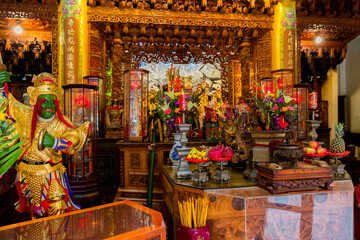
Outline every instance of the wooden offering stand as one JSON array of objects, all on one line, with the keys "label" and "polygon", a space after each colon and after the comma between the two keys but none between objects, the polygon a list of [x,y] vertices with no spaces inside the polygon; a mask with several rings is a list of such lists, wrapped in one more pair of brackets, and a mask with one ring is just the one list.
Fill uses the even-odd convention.
[{"label": "wooden offering stand", "polygon": [[328,190],[332,190],[332,187],[330,185],[334,180],[331,174],[332,168],[330,167],[321,167],[315,166],[305,162],[298,162],[297,167],[286,169],[273,169],[269,167],[271,163],[259,163],[257,167],[259,171],[256,177],[260,185],[271,191],[272,194],[278,194],[278,187],[285,187],[291,189],[304,189],[315,188],[319,187]]}]

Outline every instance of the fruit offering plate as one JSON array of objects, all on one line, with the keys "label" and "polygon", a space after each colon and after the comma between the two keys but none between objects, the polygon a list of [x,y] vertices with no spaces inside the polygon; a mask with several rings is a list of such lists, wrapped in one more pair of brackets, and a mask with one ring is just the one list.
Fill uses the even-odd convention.
[{"label": "fruit offering plate", "polygon": [[184,157],[185,160],[189,162],[197,163],[201,163],[206,162],[209,160],[207,159],[194,159],[186,157]]},{"label": "fruit offering plate", "polygon": [[228,161],[232,159],[232,157],[223,158],[219,157],[220,158],[210,158],[210,160],[215,161]]},{"label": "fruit offering plate", "polygon": [[328,150],[327,155],[332,156],[345,156],[349,155],[350,151],[346,151],[342,153],[332,153],[330,150],[329,152]]},{"label": "fruit offering plate", "polygon": [[315,153],[317,154],[309,154],[305,153],[304,156],[309,157],[323,157],[327,155],[329,154],[327,153],[323,153],[319,154]]}]

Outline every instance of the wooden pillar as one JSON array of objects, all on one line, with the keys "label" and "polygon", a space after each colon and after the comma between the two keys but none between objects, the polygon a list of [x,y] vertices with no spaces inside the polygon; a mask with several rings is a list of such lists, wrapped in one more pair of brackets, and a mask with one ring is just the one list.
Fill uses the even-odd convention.
[{"label": "wooden pillar", "polygon": [[243,41],[240,45],[241,49],[240,50],[240,54],[241,72],[242,76],[241,77],[241,96],[242,98],[246,98],[250,97],[250,69],[251,49],[250,47],[251,45],[248,37],[244,37]]},{"label": "wooden pillar", "polygon": [[274,18],[273,29],[271,33],[272,43],[272,61],[271,68],[272,70],[285,69],[294,69],[295,73],[294,76],[297,76],[297,54],[298,56],[297,47],[296,24],[296,4],[295,0],[283,0],[276,5],[275,9]]},{"label": "wooden pillar", "polygon": [[59,25],[60,39],[58,57],[59,55],[59,81],[57,82],[61,85],[64,84],[82,83],[82,77],[89,74],[87,73],[88,66],[88,36],[87,13],[87,0],[79,0],[75,1],[61,0],[59,6],[60,17],[59,18]]},{"label": "wooden pillar", "polygon": [[[120,33],[115,33],[115,35],[113,41],[113,46],[112,61],[113,65],[112,72],[113,81],[114,81],[113,89],[115,88],[119,90],[120,92],[121,98],[123,98],[123,74],[122,65],[124,57],[124,52],[123,43],[120,37]],[[120,99],[120,104],[123,105],[123,99]]]}]

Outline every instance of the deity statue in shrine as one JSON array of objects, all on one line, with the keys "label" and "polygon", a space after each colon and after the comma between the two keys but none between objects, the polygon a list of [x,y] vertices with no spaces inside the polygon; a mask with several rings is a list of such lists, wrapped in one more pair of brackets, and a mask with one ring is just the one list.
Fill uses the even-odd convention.
[{"label": "deity statue in shrine", "polygon": [[225,117],[223,115],[223,109],[224,105],[222,100],[222,96],[220,88],[218,87],[214,94],[214,97],[213,97],[215,105],[215,109],[220,118],[221,118]]},{"label": "deity statue in shrine", "polygon": [[[200,116],[204,116],[205,112],[205,106],[209,105],[208,104],[208,96],[207,94],[209,86],[206,82],[205,79],[201,79],[203,80],[199,83],[197,90],[197,92],[201,92],[202,94],[200,97],[199,105],[198,109],[199,113]],[[203,124],[203,117],[201,117],[200,119],[201,127]]]},{"label": "deity statue in shrine", "polygon": [[209,141],[214,140],[219,140],[220,138],[219,124],[218,120],[219,118],[216,109],[215,103],[212,96],[208,95],[208,104],[205,108],[205,139]]},{"label": "deity statue in shrine", "polygon": [[226,146],[229,146],[234,149],[237,149],[237,143],[236,138],[237,126],[234,124],[233,119],[229,118],[226,119],[226,124],[223,124],[222,129],[223,127],[223,132],[224,142]]},{"label": "deity statue in shrine", "polygon": [[113,131],[120,130],[120,129],[122,125],[122,121],[123,107],[119,105],[119,103],[118,99],[113,99],[112,105],[107,107],[105,111],[106,112],[105,116],[106,115],[105,119],[106,121],[106,127],[108,131]]},{"label": "deity statue in shrine", "polygon": [[16,131],[14,134],[20,133],[20,139],[24,141],[21,152],[21,156],[18,160],[15,167],[17,174],[16,186],[19,197],[19,201],[15,205],[18,212],[30,212],[33,218],[64,213],[72,210],[79,209],[79,206],[75,205],[70,198],[72,194],[67,179],[66,170],[62,163],[62,153],[74,154],[80,150],[85,142],[89,131],[90,122],[86,122],[75,128],[68,118],[63,116],[60,110],[60,102],[63,97],[63,90],[57,86],[55,78],[50,73],[42,73],[33,78],[34,85],[27,88],[30,99],[29,103],[32,107],[23,104],[19,102],[8,92],[6,82],[10,82],[10,73],[3,71],[0,74],[0,94],[7,98],[9,115],[17,121],[15,124]]},{"label": "deity statue in shrine", "polygon": [[152,88],[148,94],[148,124],[149,124],[148,128],[147,141],[151,140],[152,131],[154,130],[158,133],[160,140],[160,142],[163,142],[163,131],[162,122],[160,119],[157,109],[156,98],[157,92],[153,89]]}]

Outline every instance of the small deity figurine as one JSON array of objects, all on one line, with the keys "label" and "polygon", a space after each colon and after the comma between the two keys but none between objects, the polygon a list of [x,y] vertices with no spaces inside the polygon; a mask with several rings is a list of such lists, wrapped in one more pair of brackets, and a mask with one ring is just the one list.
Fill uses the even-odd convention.
[{"label": "small deity figurine", "polygon": [[160,142],[164,142],[163,137],[162,123],[157,110],[156,100],[156,96],[157,92],[153,89],[151,89],[148,95],[148,121],[149,127],[148,125],[147,141],[150,141],[151,139],[152,132],[154,129],[157,130],[158,133],[160,138]]},{"label": "small deity figurine", "polygon": [[215,104],[213,100],[212,101],[212,96],[209,95],[208,98],[208,106],[205,107],[205,136],[206,140],[219,140],[220,136],[219,126],[218,117],[217,113],[215,109]]},{"label": "small deity figurine", "polygon": [[67,179],[66,170],[62,163],[62,153],[75,154],[81,149],[87,138],[89,130],[90,123],[86,122],[75,128],[68,118],[63,116],[60,109],[60,103],[63,96],[63,90],[57,86],[55,78],[50,73],[42,73],[33,78],[34,85],[26,88],[30,98],[29,102],[32,107],[24,105],[18,101],[8,92],[6,82],[10,82],[10,73],[3,70],[0,74],[0,94],[7,98],[9,115],[16,120],[15,127],[16,133],[20,133],[20,140],[24,140],[20,158],[17,162],[15,168],[17,172],[16,181],[16,186],[19,197],[19,201],[15,205],[18,212],[30,212],[33,218],[51,215],[56,215],[80,208],[73,203],[70,197],[72,194]]},{"label": "small deity figurine", "polygon": [[236,138],[237,126],[236,126],[231,118],[227,118],[226,123],[223,127],[223,132],[224,142],[226,146],[229,146],[234,149],[237,150],[237,143]]},{"label": "small deity figurine", "polygon": [[105,113],[106,111],[105,121],[106,119],[106,129],[112,131],[121,129],[122,123],[123,107],[118,105],[118,99],[114,99],[112,105],[106,108]]}]

